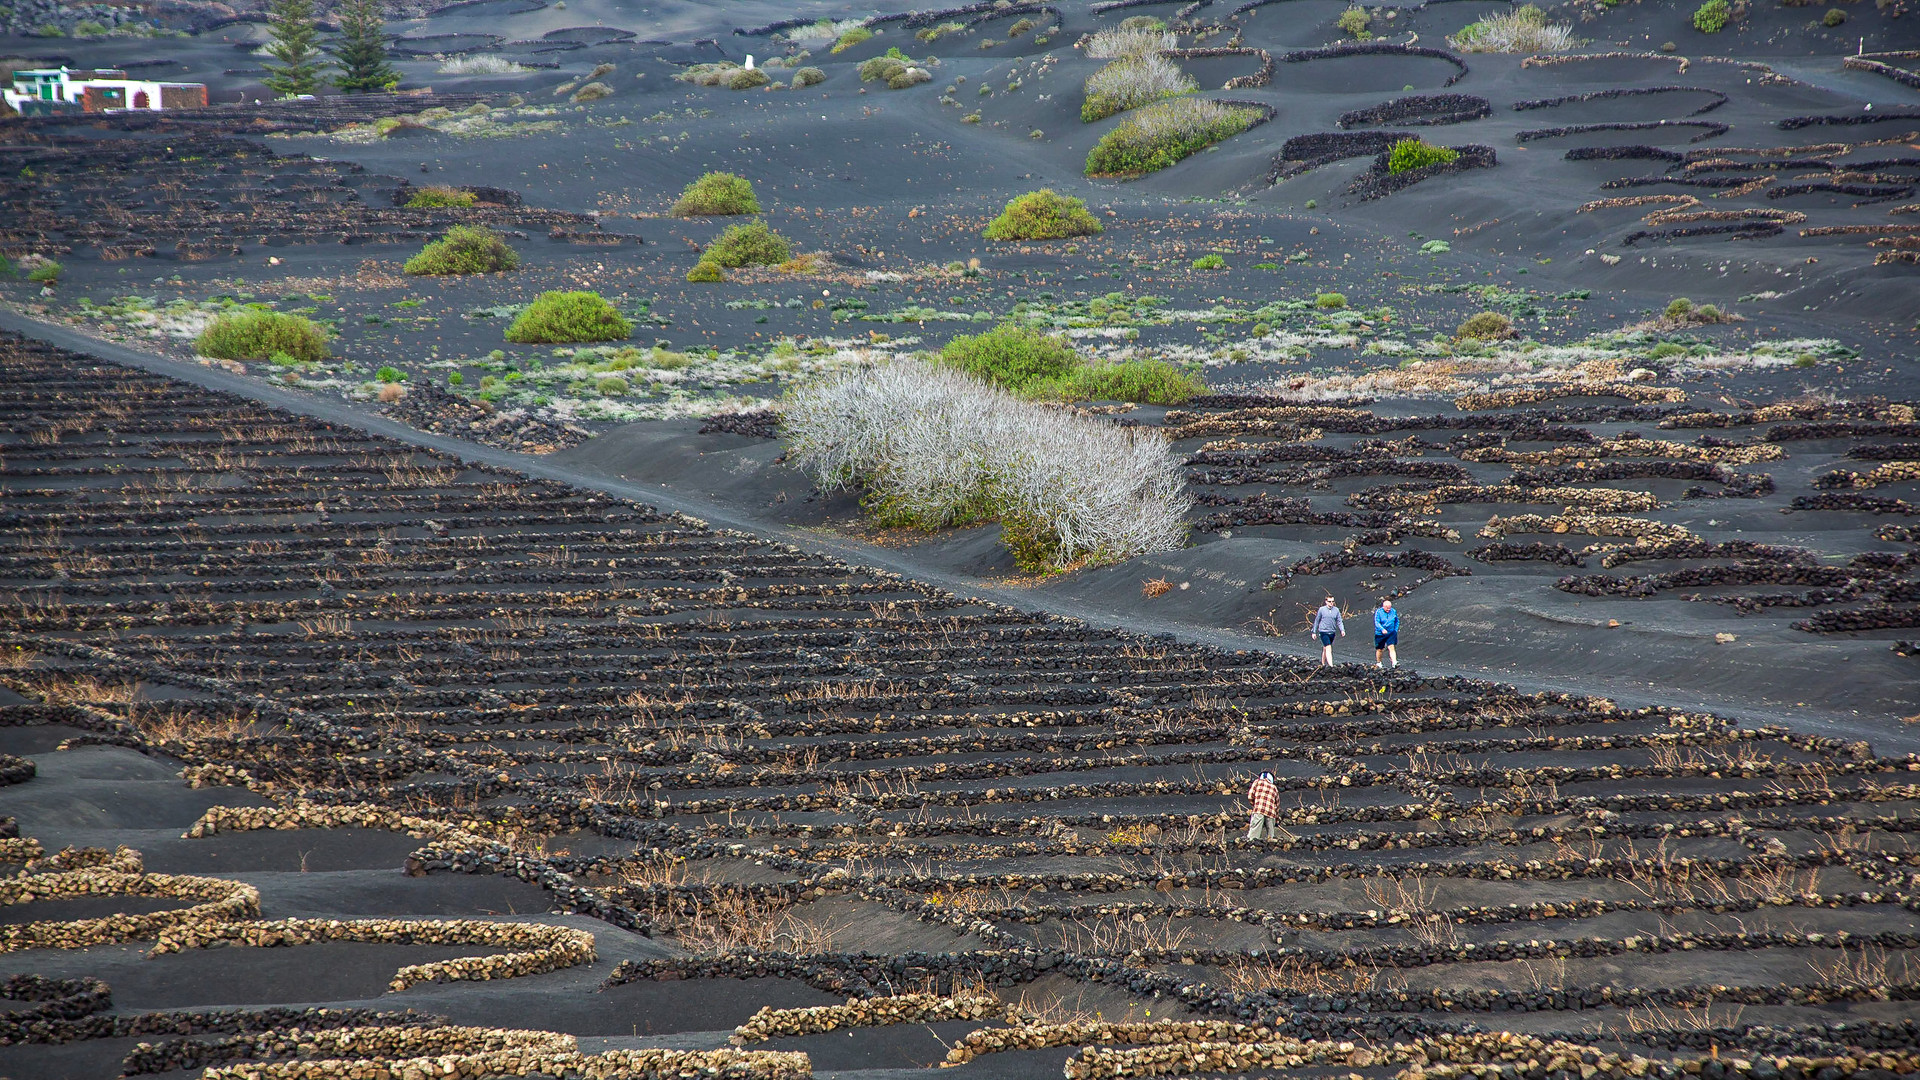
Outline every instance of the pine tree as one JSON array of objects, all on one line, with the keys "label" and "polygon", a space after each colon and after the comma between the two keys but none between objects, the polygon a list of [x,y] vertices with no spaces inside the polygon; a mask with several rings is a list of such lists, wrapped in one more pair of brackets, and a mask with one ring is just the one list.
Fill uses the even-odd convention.
[{"label": "pine tree", "polygon": [[317,34],[312,0],[272,0],[269,7],[271,39],[265,50],[278,62],[267,64],[268,74],[264,82],[268,88],[283,96],[313,94],[318,88],[324,62],[315,41]]},{"label": "pine tree", "polygon": [[381,0],[345,0],[340,9],[341,35],[329,49],[342,69],[333,81],[342,91],[363,93],[393,89],[399,83],[400,75],[388,62]]}]

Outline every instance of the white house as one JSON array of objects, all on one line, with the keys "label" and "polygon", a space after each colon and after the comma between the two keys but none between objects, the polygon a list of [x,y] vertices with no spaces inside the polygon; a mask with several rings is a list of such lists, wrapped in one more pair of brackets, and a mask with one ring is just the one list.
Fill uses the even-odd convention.
[{"label": "white house", "polygon": [[12,87],[0,88],[0,95],[8,106],[23,115],[45,115],[67,112],[93,113],[114,110],[153,110],[204,107],[209,103],[205,84],[149,81],[130,79],[125,71],[116,69],[92,69],[74,70],[63,67],[54,69],[33,69],[14,71]]}]

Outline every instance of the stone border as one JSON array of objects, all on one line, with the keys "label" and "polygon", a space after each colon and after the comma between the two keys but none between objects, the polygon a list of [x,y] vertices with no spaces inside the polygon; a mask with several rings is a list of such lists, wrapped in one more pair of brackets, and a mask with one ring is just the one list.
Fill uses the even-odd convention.
[{"label": "stone border", "polygon": [[0,905],[85,896],[118,895],[198,899],[203,903],[181,909],[140,914],[122,914],[72,921],[44,921],[0,926],[0,953],[40,948],[72,949],[138,940],[203,924],[223,924],[237,918],[257,917],[259,910],[259,892],[252,886],[233,880],[183,875],[133,873],[95,869],[79,869],[0,880]]},{"label": "stone border", "polygon": [[510,946],[517,950],[483,957],[464,957],[399,968],[390,984],[390,991],[400,991],[424,982],[481,981],[539,974],[596,961],[594,937],[587,931],[536,923],[506,923],[464,919],[428,920],[378,919],[339,920],[295,918],[270,922],[231,922],[174,928],[163,932],[148,956],[217,945],[262,947],[293,946],[328,941],[351,941],[399,944]]},{"label": "stone border", "polygon": [[856,999],[841,1005],[788,1009],[764,1007],[736,1028],[729,1041],[736,1046],[782,1037],[808,1035],[851,1027],[872,1027],[908,1023],[930,1023],[954,1020],[978,1020],[1006,1016],[1009,1006],[989,996],[947,996],[931,994],[906,994],[897,996]]}]

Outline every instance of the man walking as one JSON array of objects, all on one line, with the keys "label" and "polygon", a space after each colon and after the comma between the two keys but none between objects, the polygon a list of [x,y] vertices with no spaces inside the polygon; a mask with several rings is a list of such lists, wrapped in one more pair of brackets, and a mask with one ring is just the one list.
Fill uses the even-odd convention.
[{"label": "man walking", "polygon": [[1251,806],[1251,818],[1248,841],[1274,839],[1276,827],[1278,790],[1271,772],[1262,772],[1251,784],[1248,795]]},{"label": "man walking", "polygon": [[1311,621],[1311,632],[1317,636],[1322,647],[1322,666],[1333,666],[1332,645],[1336,637],[1343,637],[1345,633],[1343,616],[1333,597],[1327,596],[1322,607],[1316,610]]},{"label": "man walking", "polygon": [[1397,637],[1400,620],[1399,612],[1393,608],[1392,599],[1383,599],[1373,615],[1376,656],[1376,668],[1382,668],[1381,660],[1383,651],[1388,661],[1387,668],[1397,668]]}]

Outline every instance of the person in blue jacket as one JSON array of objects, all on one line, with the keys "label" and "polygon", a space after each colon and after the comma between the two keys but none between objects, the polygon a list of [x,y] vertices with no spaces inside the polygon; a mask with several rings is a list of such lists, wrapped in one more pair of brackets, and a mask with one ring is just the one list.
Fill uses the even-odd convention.
[{"label": "person in blue jacket", "polygon": [[1315,611],[1310,622],[1310,632],[1317,636],[1322,648],[1322,666],[1332,666],[1332,644],[1337,636],[1344,636],[1345,632],[1343,616],[1333,597],[1327,596],[1323,606]]},{"label": "person in blue jacket", "polygon": [[1383,599],[1373,614],[1374,634],[1376,654],[1376,668],[1382,668],[1382,653],[1387,659],[1386,668],[1397,668],[1397,656],[1396,651],[1400,618],[1399,612],[1394,609],[1391,599]]}]

